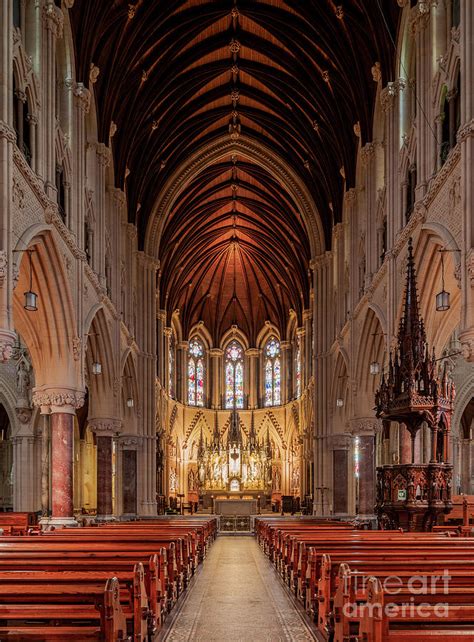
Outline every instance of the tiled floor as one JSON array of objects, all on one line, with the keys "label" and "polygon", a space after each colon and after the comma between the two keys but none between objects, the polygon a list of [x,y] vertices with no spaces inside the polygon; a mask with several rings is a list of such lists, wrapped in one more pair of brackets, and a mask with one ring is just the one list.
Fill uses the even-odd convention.
[{"label": "tiled floor", "polygon": [[262,553],[253,537],[237,536],[220,536],[213,545],[184,602],[179,606],[170,628],[163,631],[159,639],[168,642],[297,642],[317,639],[291,600],[272,566]]}]

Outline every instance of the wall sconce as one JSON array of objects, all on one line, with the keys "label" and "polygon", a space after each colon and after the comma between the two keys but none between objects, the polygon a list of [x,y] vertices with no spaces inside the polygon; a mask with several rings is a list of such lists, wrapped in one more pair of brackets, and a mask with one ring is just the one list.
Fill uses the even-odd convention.
[{"label": "wall sconce", "polygon": [[336,406],[339,407],[339,408],[344,406],[344,400],[341,398],[337,398],[336,401]]},{"label": "wall sconce", "polygon": [[450,309],[450,292],[445,291],[444,270],[444,249],[440,249],[441,255],[442,284],[442,290],[436,296],[436,311],[446,311]]},{"label": "wall sconce", "polygon": [[28,250],[29,260],[30,275],[29,276],[29,290],[24,293],[25,300],[24,301],[24,309],[28,311],[37,311],[37,295],[32,289],[32,252],[35,250]]},{"label": "wall sconce", "polygon": [[127,400],[127,407],[129,408],[133,408],[134,406],[134,401],[132,397],[128,397]]}]

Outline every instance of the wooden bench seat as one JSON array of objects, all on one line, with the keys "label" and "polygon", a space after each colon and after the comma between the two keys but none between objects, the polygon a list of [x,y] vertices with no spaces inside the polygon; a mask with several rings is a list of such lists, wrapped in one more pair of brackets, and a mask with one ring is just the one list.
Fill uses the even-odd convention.
[{"label": "wooden bench seat", "polygon": [[[117,578],[109,578],[105,584],[87,584],[79,587],[75,584],[63,584],[58,592],[56,585],[38,582],[31,586],[11,583],[7,586],[0,585],[0,639],[43,640],[93,639],[111,642],[128,639],[126,627],[126,619],[120,603],[120,586]],[[145,640],[143,637],[136,640]]]}]

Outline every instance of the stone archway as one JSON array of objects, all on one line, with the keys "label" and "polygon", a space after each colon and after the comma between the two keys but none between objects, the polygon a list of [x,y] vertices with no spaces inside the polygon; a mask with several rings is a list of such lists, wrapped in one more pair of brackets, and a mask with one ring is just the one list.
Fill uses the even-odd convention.
[{"label": "stone archway", "polygon": [[461,459],[460,492],[467,494],[474,494],[474,395],[466,405],[461,416],[460,425],[461,451]]}]

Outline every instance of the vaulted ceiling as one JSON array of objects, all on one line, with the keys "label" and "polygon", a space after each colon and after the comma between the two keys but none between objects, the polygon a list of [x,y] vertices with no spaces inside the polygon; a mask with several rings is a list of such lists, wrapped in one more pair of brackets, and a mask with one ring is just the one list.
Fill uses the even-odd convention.
[{"label": "vaulted ceiling", "polygon": [[[196,151],[227,135],[231,141],[246,138],[264,146],[293,169],[315,203],[323,225],[326,248],[330,247],[332,226],[341,219],[344,189],[354,185],[357,146],[370,140],[376,87],[370,68],[379,61],[384,84],[393,77],[395,35],[400,11],[395,0],[153,0],[99,2],[76,0],[71,10],[78,80],[88,84],[91,63],[101,70],[94,88],[99,122],[99,140],[108,144],[111,122],[118,128],[112,140],[116,186],[126,189],[130,221],[137,225],[141,249],[144,245],[148,221],[168,181],[183,169]],[[309,301],[308,263],[311,255],[307,226],[283,179],[270,169],[234,153],[205,168],[186,185],[165,222],[159,253],[161,262],[160,303],[170,313],[178,307],[185,330],[203,319],[217,342],[230,325],[237,324],[254,340],[265,319],[271,321],[283,332],[290,307],[300,314]],[[354,124],[360,123],[360,142],[354,132]]]}]

